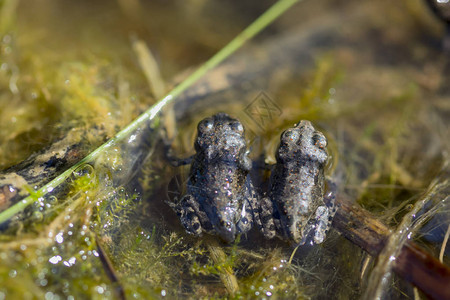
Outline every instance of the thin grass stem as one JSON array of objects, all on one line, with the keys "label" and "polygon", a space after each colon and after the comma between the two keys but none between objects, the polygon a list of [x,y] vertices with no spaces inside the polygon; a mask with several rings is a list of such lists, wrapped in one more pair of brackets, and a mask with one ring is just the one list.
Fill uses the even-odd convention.
[{"label": "thin grass stem", "polygon": [[8,220],[31,204],[52,191],[66,180],[77,168],[86,163],[92,162],[108,149],[129,136],[134,130],[148,122],[153,120],[165,105],[172,101],[178,96],[190,87],[210,70],[222,62],[236,51],[246,42],[264,29],[299,0],[279,0],[223,48],[201,66],[185,80],[177,86],[164,97],[118,133],[105,143],[96,149],[76,164],[61,174],[56,178],[39,189],[35,194],[41,197],[30,195],[4,211],[0,213],[0,224]]}]

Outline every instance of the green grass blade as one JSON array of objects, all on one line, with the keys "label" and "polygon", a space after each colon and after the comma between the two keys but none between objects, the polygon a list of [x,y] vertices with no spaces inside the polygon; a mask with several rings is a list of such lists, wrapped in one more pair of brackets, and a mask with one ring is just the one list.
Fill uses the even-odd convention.
[{"label": "green grass blade", "polygon": [[270,8],[245,29],[228,44],[218,52],[185,80],[176,87],[158,102],[142,114],[135,120],[105,143],[92,152],[79,162],[39,189],[34,196],[30,195],[6,210],[0,213],[0,224],[8,220],[16,214],[24,210],[26,207],[52,191],[61,184],[80,166],[86,163],[93,161],[97,158],[109,148],[125,138],[136,129],[147,122],[153,120],[163,107],[185,91],[210,70],[215,67],[236,51],[247,41],[252,38],[270,24],[299,0],[280,0]]}]

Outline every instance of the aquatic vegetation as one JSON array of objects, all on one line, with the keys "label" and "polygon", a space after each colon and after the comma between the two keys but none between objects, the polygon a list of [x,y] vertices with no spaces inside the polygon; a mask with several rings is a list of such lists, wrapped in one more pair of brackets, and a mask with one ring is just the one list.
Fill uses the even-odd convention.
[{"label": "aquatic vegetation", "polygon": [[[392,274],[384,259],[397,255],[394,248],[408,240],[414,240],[448,265],[449,261],[445,237],[448,232],[448,114],[445,59],[438,48],[439,26],[420,9],[420,2],[394,4],[383,1],[379,3],[357,4],[353,2],[344,7],[348,24],[334,21],[327,31],[334,31],[333,39],[316,38],[297,45],[302,54],[312,47],[315,54],[307,58],[311,65],[292,64],[288,78],[280,85],[267,84],[264,89],[281,112],[259,131],[247,132],[254,160],[273,161],[274,149],[281,131],[302,119],[309,119],[327,135],[332,159],[326,173],[336,177],[340,190],[392,228],[389,246],[377,260],[331,230],[322,246],[297,248],[280,241],[267,241],[255,230],[241,236],[232,245],[224,245],[209,235],[198,238],[187,235],[165,201],[182,194],[188,168],[173,169],[165,162],[162,146],[154,141],[159,137],[160,119],[128,133],[125,143],[115,142],[101,155],[70,170],[64,185],[45,192],[32,185],[27,186],[31,204],[2,228],[0,236],[0,298],[76,298],[89,296],[96,299],[128,297],[145,299],[162,297],[211,298],[298,298],[323,297],[358,298],[381,290],[394,298],[401,294],[413,295],[413,287]],[[151,17],[134,18],[138,12],[149,8],[142,2],[137,10],[120,1],[119,8],[105,3],[102,8],[89,7],[95,14],[86,14],[87,9],[46,2],[48,18],[41,18],[58,25],[35,26],[18,0],[2,0],[0,7],[0,169],[13,165],[36,150],[44,148],[74,128],[87,133],[80,142],[88,153],[128,124],[161,94],[148,86],[148,76],[132,48],[135,41],[145,41],[161,68],[160,79],[180,72],[185,66],[196,64],[229,40],[214,33],[206,37],[210,27],[200,16],[207,15],[209,5],[191,7],[204,31],[188,47],[179,40],[170,41],[170,28],[159,29],[167,39],[156,47],[150,43],[156,22]],[[192,132],[200,119],[218,108],[240,119],[246,106],[260,90],[236,95],[232,86],[220,95],[224,103],[205,100],[196,112],[185,115],[174,108],[174,125],[179,133],[173,142],[175,151],[184,154],[192,150]],[[314,18],[332,20],[327,9],[318,10],[315,3],[306,3],[292,12],[295,21],[315,10]],[[264,39],[271,38],[282,54],[283,47],[275,37],[286,29],[281,21]],[[81,11],[87,19],[69,30],[71,22],[62,19],[78,18]],[[173,18],[177,20],[184,4],[175,1]],[[311,25],[289,33],[300,35],[317,29]],[[277,67],[272,67],[273,73],[256,74],[256,78],[278,76]],[[237,67],[226,60],[223,77]],[[127,18],[138,20],[133,25],[120,16],[125,8]],[[369,278],[390,278],[384,285]],[[168,10],[153,3],[156,13]],[[169,52],[182,59],[168,61]],[[139,37],[130,42],[128,30]],[[91,129],[103,127],[103,136]],[[51,15],[52,9],[62,16]]]}]

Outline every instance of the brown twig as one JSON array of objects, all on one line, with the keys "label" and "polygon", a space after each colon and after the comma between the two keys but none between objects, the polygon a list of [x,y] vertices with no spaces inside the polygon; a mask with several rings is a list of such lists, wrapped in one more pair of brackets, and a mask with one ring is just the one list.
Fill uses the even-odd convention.
[{"label": "brown twig", "polygon": [[[444,265],[425,251],[412,241],[407,241],[393,263],[393,270],[401,277],[414,285],[432,299],[450,299],[450,268]],[[333,221],[333,226],[344,236],[370,254],[374,256],[378,255],[383,249],[388,239],[391,232],[388,227],[381,223],[371,214],[349,200],[344,196],[340,196],[337,200],[338,209],[335,217]]]},{"label": "brown twig", "polygon": [[413,242],[407,242],[404,246],[395,261],[393,268],[394,271],[403,278],[413,284],[421,290],[428,296],[433,299],[450,299],[450,269],[446,266],[430,255]]}]

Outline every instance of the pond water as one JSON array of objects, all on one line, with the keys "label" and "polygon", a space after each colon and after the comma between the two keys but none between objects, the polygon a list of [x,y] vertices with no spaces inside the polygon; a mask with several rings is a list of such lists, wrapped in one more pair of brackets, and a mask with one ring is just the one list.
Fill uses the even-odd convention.
[{"label": "pond water", "polygon": [[[300,120],[309,120],[327,136],[331,158],[325,173],[336,182],[339,190],[391,228],[399,244],[407,239],[416,241],[430,253],[449,265],[448,246],[444,252],[444,237],[449,227],[449,153],[450,71],[449,56],[442,43],[446,29],[419,0],[407,2],[305,1],[297,4],[248,44],[208,74],[164,109],[162,116],[132,132],[129,137],[107,149],[95,160],[82,165],[73,171],[64,187],[43,195],[35,192],[46,180],[42,161],[33,161],[42,170],[23,189],[37,200],[0,230],[0,299],[155,298],[371,298],[380,291],[383,298],[415,297],[414,287],[391,273],[390,269],[347,240],[332,227],[323,245],[298,247],[277,239],[267,240],[255,229],[228,246],[213,236],[194,237],[187,234],[166,201],[177,201],[184,192],[189,166],[176,168],[167,163],[160,137],[170,135],[173,153],[184,158],[194,153],[193,141],[199,121],[218,112],[226,112],[244,123],[252,160],[258,163],[274,164],[280,133]],[[38,0],[30,2],[5,0],[0,3],[0,169],[4,170],[0,175],[0,211],[14,204],[18,198],[7,198],[4,188],[11,178],[25,168],[20,162],[36,151],[42,151],[62,140],[78,152],[73,160],[78,160],[118,132],[226,44],[271,5],[274,1],[153,1],[84,1],[78,2]],[[256,170],[251,174],[261,188],[266,184],[267,174]],[[383,256],[396,255],[396,249],[385,249]],[[157,67],[150,71],[148,59]]]}]

